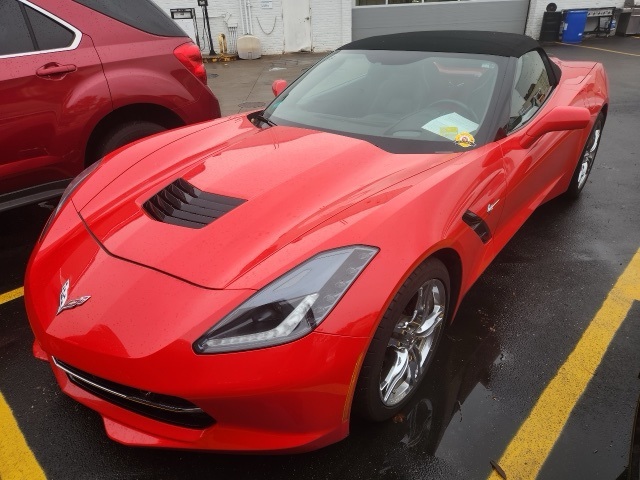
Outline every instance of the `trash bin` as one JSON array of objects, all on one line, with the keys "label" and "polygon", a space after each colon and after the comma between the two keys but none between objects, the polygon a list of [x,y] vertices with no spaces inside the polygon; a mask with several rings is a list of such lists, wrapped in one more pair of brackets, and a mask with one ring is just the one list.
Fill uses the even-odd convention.
[{"label": "trash bin", "polygon": [[581,43],[587,19],[588,10],[584,9],[582,10],[567,10],[562,13],[564,13],[562,33],[562,37],[561,39],[563,43],[567,43],[574,44]]}]

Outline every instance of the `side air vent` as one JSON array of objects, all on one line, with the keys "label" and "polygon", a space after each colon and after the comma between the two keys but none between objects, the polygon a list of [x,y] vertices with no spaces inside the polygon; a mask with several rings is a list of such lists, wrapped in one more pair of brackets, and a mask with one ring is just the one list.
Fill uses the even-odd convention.
[{"label": "side air vent", "polygon": [[480,238],[483,243],[487,243],[491,238],[491,233],[489,228],[485,221],[480,217],[474,213],[469,210],[463,214],[463,221],[472,228],[475,232]]},{"label": "side air vent", "polygon": [[198,189],[183,179],[178,179],[165,187],[143,204],[146,212],[153,218],[158,221],[180,226],[199,229],[207,225],[246,201],[246,200],[204,192]]}]

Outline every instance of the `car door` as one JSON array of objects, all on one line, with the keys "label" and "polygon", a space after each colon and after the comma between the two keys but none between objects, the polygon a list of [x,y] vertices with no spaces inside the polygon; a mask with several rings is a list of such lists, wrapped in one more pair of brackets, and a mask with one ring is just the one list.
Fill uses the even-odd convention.
[{"label": "car door", "polygon": [[90,38],[67,22],[31,2],[24,0],[1,0],[0,5],[0,194],[38,186],[33,192],[38,195],[64,187],[64,183],[82,170],[84,147],[80,133],[89,113],[100,102],[111,101],[99,58]]},{"label": "car door", "polygon": [[553,91],[556,81],[545,55],[539,51],[533,50],[514,60],[514,78],[509,96],[510,106],[509,121],[505,128],[506,137],[499,142],[503,151],[507,190],[501,223],[501,248],[551,192],[566,171],[566,160],[575,150],[575,142],[579,135],[569,131],[550,132],[538,139],[528,148],[521,147],[521,140],[527,130],[542,118],[545,112],[555,106],[553,99]]}]

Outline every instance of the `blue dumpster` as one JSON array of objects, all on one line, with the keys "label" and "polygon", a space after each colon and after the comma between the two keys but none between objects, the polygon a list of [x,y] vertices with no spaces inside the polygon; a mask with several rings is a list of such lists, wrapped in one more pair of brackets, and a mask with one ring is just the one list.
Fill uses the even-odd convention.
[{"label": "blue dumpster", "polygon": [[581,43],[587,19],[588,10],[585,9],[581,10],[568,10],[564,12],[563,25],[561,36],[562,43],[567,43],[574,44]]}]

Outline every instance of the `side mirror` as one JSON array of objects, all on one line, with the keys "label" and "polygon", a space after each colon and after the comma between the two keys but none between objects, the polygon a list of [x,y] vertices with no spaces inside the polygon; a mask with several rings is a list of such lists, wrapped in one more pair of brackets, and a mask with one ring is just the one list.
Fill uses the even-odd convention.
[{"label": "side mirror", "polygon": [[589,110],[582,107],[560,106],[554,108],[548,113],[539,119],[533,122],[531,126],[522,136],[520,143],[521,147],[528,148],[539,138],[543,135],[550,132],[559,131],[583,129],[588,125],[591,119]]},{"label": "side mirror", "polygon": [[276,97],[286,89],[287,85],[287,81],[282,79],[276,79],[272,84],[272,91],[274,95]]}]

